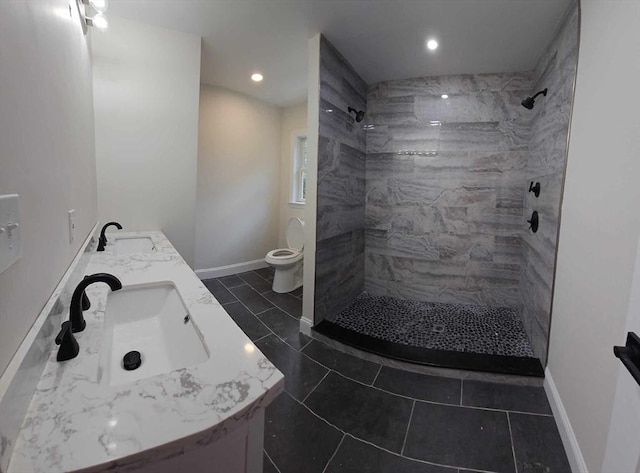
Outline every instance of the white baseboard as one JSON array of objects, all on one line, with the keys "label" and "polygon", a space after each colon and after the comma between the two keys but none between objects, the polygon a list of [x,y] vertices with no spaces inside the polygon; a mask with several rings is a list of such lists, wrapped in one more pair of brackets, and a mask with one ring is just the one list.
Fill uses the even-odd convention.
[{"label": "white baseboard", "polygon": [[303,316],[303,317],[300,318],[300,332],[304,334],[304,335],[311,336],[311,329],[313,325],[312,322]]},{"label": "white baseboard", "polygon": [[550,372],[548,368],[545,368],[545,376],[544,387],[566,452],[572,473],[588,473],[588,470],[567,414]]},{"label": "white baseboard", "polygon": [[195,270],[196,275],[202,280],[222,277],[267,267],[268,265],[263,258],[256,260],[250,261],[224,266]]}]

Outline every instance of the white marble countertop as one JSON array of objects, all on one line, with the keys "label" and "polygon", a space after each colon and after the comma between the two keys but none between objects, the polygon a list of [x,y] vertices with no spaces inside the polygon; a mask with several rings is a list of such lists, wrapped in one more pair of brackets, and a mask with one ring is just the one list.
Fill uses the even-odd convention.
[{"label": "white marble countertop", "polygon": [[[75,334],[81,349],[77,358],[64,362],[56,362],[57,347],[52,343],[49,360],[33,397],[9,465],[8,473],[80,471],[126,471],[209,444],[237,427],[271,402],[284,388],[284,377],[250,341],[196,276],[161,232],[145,232],[133,233],[108,233],[109,243],[105,251],[93,254],[86,274],[106,272],[119,278],[123,286],[158,281],[173,281],[181,294],[193,320],[201,332],[210,354],[208,360],[198,365],[143,379],[130,384],[111,386],[98,377],[104,310],[109,287],[102,283],[92,284],[86,291],[92,307],[83,314],[88,325],[83,332]],[[116,257],[113,251],[114,236],[151,236],[157,251]]]}]

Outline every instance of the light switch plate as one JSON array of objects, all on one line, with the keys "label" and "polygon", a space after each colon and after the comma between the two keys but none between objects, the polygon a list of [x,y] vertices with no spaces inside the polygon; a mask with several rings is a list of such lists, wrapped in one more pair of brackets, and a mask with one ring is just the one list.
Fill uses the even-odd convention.
[{"label": "light switch plate", "polygon": [[0,195],[0,273],[5,271],[14,263],[22,257],[21,230],[19,212],[19,207],[18,194]]}]

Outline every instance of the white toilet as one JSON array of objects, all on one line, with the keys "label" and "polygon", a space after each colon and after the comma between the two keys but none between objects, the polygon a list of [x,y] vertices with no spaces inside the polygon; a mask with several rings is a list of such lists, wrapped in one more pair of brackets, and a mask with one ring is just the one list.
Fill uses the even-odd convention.
[{"label": "white toilet", "polygon": [[304,222],[298,218],[291,218],[288,223],[286,231],[286,239],[288,248],[284,248],[272,250],[266,255],[265,260],[275,271],[272,290],[277,293],[287,293],[293,291],[302,285],[303,279],[303,258],[304,236]]}]

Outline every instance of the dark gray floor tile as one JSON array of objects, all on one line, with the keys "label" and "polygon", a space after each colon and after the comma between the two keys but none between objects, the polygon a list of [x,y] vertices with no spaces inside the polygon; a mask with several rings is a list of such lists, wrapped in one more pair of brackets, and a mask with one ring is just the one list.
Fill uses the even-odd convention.
[{"label": "dark gray floor tile", "polygon": [[334,372],[330,372],[327,376],[311,394],[305,402],[315,413],[332,424],[357,437],[394,452],[400,453],[411,411],[413,401],[390,394],[371,388],[350,380]]},{"label": "dark gray floor tile", "polygon": [[225,286],[216,279],[203,280],[204,284],[220,304],[228,304],[226,303],[237,301],[237,298],[226,289]]},{"label": "dark gray floor tile", "polygon": [[540,472],[551,473],[563,473],[571,471],[568,461],[555,421],[552,417],[540,416],[523,414],[509,413],[518,473],[536,473]]},{"label": "dark gray floor tile", "polygon": [[321,473],[342,439],[343,434],[311,413],[303,406],[294,400],[285,391],[266,409],[265,425],[264,448],[281,473]]},{"label": "dark gray floor tile", "polygon": [[546,414],[552,414],[552,412],[545,393],[544,388],[531,386],[519,386],[478,381],[467,381],[465,380],[463,384],[463,405],[498,409],[505,410]]},{"label": "dark gray floor tile", "polygon": [[395,455],[353,438],[347,435],[324,472],[329,473],[452,473],[457,473],[457,469],[453,469],[435,466],[408,459]]},{"label": "dark gray floor tile", "polygon": [[339,351],[328,346],[316,340],[314,340],[303,349],[303,353],[309,356],[323,365],[342,374],[347,377],[351,378],[366,384],[372,384],[381,365],[373,363]]},{"label": "dark gray floor tile", "polygon": [[282,294],[277,293],[270,291],[263,294],[263,296],[271,302],[282,310],[288,313],[288,314],[297,318],[300,318],[302,313],[302,301],[299,299],[286,293]]},{"label": "dark gray floor tile", "polygon": [[245,282],[236,275],[232,275],[228,276],[225,276],[217,279],[226,287],[229,288],[239,286],[243,284],[245,284]]},{"label": "dark gray floor tile", "polygon": [[285,376],[285,389],[298,400],[302,401],[314,388],[325,375],[328,370],[312,360],[290,347],[273,334],[256,342],[256,345],[265,355]]},{"label": "dark gray floor tile", "polygon": [[275,307],[257,315],[257,317],[277,335],[293,348],[299,350],[310,342],[311,338],[305,335],[300,332],[300,324],[299,320],[292,317],[279,309]]},{"label": "dark gray floor tile", "polygon": [[274,277],[274,269],[270,267],[266,267],[268,268],[262,268],[255,270],[256,273],[268,281],[272,282]]},{"label": "dark gray floor tile", "polygon": [[302,298],[303,294],[303,286],[301,286],[290,293],[291,295],[295,297]]},{"label": "dark gray floor tile", "polygon": [[273,307],[273,304],[272,304],[251,287],[245,284],[245,285],[230,288],[230,292],[235,296],[255,314],[256,314]]},{"label": "dark gray floor tile", "polygon": [[263,473],[278,473],[278,471],[266,454],[264,454],[263,457]]},{"label": "dark gray floor tile", "polygon": [[253,271],[249,271],[244,273],[238,274],[239,277],[257,291],[257,292],[262,293],[272,290],[272,283],[266,280]]},{"label": "dark gray floor tile", "polygon": [[487,470],[502,473],[514,473],[515,469],[507,414],[503,412],[427,403],[416,401],[406,440],[404,456],[420,459],[440,464],[480,470]]},{"label": "dark gray floor tile", "polygon": [[254,341],[271,333],[269,329],[254,315],[239,302],[234,302],[224,305],[224,308],[234,321],[249,338]]},{"label": "dark gray floor tile", "polygon": [[458,405],[460,402],[461,384],[461,380],[457,379],[434,376],[410,372],[385,366],[384,365],[376,380],[374,385],[388,391],[417,399]]}]

